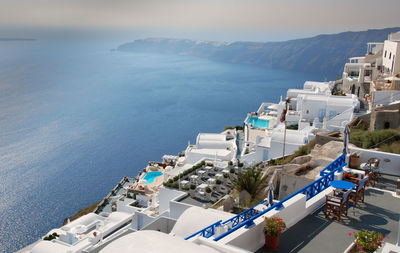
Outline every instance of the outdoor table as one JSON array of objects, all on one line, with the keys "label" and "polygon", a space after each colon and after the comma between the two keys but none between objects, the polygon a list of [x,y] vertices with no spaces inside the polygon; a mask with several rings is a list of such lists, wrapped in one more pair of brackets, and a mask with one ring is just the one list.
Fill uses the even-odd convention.
[{"label": "outdoor table", "polygon": [[219,179],[223,178],[223,174],[219,173],[214,176]]},{"label": "outdoor table", "polygon": [[182,186],[187,186],[185,185],[189,184],[189,181],[185,180],[183,180],[180,182]]},{"label": "outdoor table", "polygon": [[204,189],[208,187],[208,185],[203,183],[204,184],[201,184],[196,188],[200,189]]},{"label": "outdoor table", "polygon": [[207,182],[209,185],[213,185],[216,184],[216,179],[214,178],[209,178],[207,181]]},{"label": "outdoor table", "polygon": [[212,170],[214,168],[211,166],[205,166],[205,168],[204,169],[208,171]]},{"label": "outdoor table", "polygon": [[198,176],[196,175],[192,175],[191,174],[190,179],[192,182],[197,182],[198,178]]},{"label": "outdoor table", "polygon": [[228,169],[224,169],[223,171],[222,169],[222,173],[227,174],[230,172]]},{"label": "outdoor table", "polygon": [[330,184],[333,187],[337,189],[341,189],[346,190],[353,188],[357,187],[356,186],[354,183],[348,181],[342,180],[333,180],[335,181],[331,181]]}]

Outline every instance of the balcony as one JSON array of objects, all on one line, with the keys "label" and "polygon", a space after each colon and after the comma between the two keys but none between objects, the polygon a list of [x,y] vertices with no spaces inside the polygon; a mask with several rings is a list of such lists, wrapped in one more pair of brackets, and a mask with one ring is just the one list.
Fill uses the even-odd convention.
[{"label": "balcony", "polygon": [[[354,238],[348,234],[354,231],[367,229],[377,231],[389,235],[389,239],[383,241],[394,244],[396,243],[400,214],[399,215],[400,205],[400,199],[393,196],[394,195],[386,190],[395,191],[395,187],[397,178],[395,177],[384,175],[379,184],[374,188],[367,188],[364,203],[360,203],[360,207],[349,209],[348,216],[343,218],[341,222],[334,220],[325,218],[323,207],[311,215],[309,215],[282,234],[280,238],[279,250],[276,252],[342,252],[352,243]],[[257,253],[269,252],[263,246]]]}]

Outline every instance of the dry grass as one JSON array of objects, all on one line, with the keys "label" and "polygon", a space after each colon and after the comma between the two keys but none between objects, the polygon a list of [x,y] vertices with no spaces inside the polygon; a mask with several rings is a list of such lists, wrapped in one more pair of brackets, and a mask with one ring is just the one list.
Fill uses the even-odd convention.
[{"label": "dry grass", "polygon": [[[84,208],[80,210],[75,214],[73,216],[69,217],[70,221],[77,219],[82,216],[90,213],[94,211],[99,203],[100,203],[100,201],[90,206]],[[67,222],[68,218],[66,218],[65,217],[63,225],[64,223],[64,226]]]}]

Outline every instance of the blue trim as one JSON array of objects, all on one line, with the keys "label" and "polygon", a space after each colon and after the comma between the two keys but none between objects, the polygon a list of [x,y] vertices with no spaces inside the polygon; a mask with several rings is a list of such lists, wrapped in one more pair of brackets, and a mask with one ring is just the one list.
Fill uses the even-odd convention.
[{"label": "blue trim", "polygon": [[195,233],[185,238],[185,240],[187,240],[197,235],[200,235],[206,238],[208,238],[215,234],[215,227],[220,226],[221,226],[221,224],[222,220],[219,220],[211,225]]},{"label": "blue trim", "polygon": [[[254,225],[254,220],[260,217],[266,213],[274,209],[279,210],[285,207],[284,206],[283,203],[300,193],[306,195],[307,201],[316,195],[330,186],[330,182],[334,180],[334,173],[342,171],[342,167],[346,165],[345,160],[346,155],[345,153],[340,156],[334,161],[325,168],[320,174],[322,177],[283,199],[279,202],[269,207],[265,211],[259,212],[253,208],[257,206],[268,202],[268,200],[265,200],[241,213],[223,222],[222,221],[222,225],[231,224],[233,228],[213,239],[214,241],[218,241],[228,235],[244,226],[248,229]],[[206,238],[209,238],[215,234],[215,227],[221,226],[221,220],[204,229],[184,239],[186,240],[195,236],[200,235]]]}]

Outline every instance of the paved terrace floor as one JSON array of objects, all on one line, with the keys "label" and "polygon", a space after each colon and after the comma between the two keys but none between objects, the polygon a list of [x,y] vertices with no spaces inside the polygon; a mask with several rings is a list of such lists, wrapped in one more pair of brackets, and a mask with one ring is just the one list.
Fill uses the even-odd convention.
[{"label": "paved terrace floor", "polygon": [[[376,231],[389,235],[389,239],[385,239],[384,241],[394,244],[396,243],[398,230],[398,224],[400,216],[400,198],[393,197],[392,193],[385,191],[387,189],[392,191],[395,187],[396,177],[384,176],[378,186],[382,189],[370,188],[366,189],[365,202],[360,204],[358,208],[350,208],[348,212],[348,216],[343,218],[341,222],[331,219],[326,219],[324,213],[324,208],[319,209],[313,214],[308,216],[282,234],[280,238],[279,250],[276,252],[320,252],[329,253],[343,252],[352,242],[354,238],[349,236],[350,232],[367,229]],[[264,246],[257,253],[269,252]]]}]

